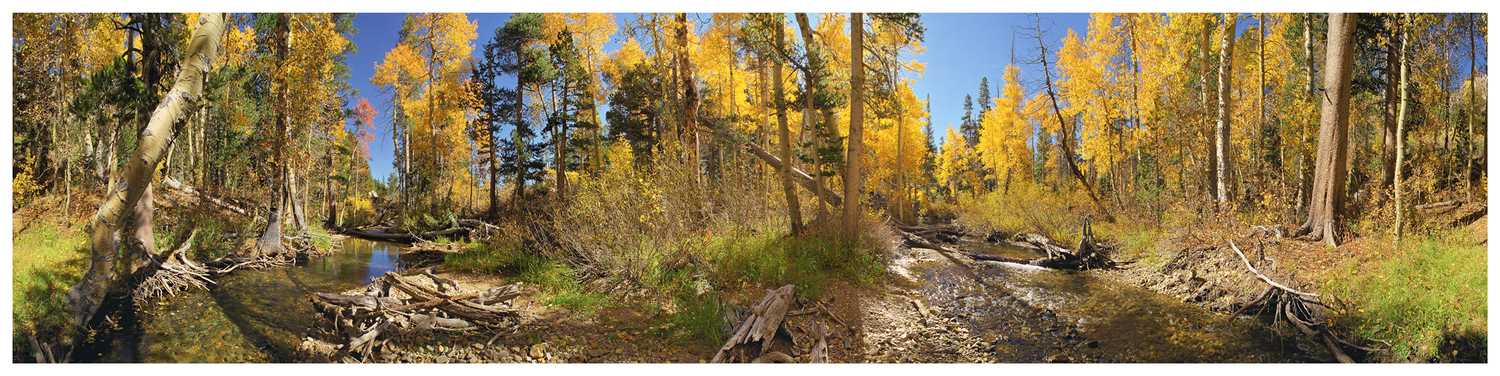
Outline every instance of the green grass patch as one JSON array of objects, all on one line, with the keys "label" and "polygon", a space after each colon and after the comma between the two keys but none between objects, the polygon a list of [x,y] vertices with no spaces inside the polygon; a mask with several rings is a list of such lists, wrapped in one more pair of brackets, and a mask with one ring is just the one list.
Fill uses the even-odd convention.
[{"label": "green grass patch", "polygon": [[713,291],[698,294],[692,291],[684,291],[679,293],[674,301],[677,309],[669,318],[670,325],[681,334],[696,341],[700,345],[710,348],[721,345],[726,338],[724,333],[726,308],[723,304],[718,293]]},{"label": "green grass patch", "polygon": [[1449,360],[1465,356],[1452,350],[1466,345],[1456,342],[1479,340],[1481,346],[1487,334],[1487,258],[1485,246],[1461,228],[1441,232],[1435,235],[1404,240],[1391,256],[1372,265],[1351,265],[1347,271],[1336,273],[1329,282],[1331,290],[1353,303],[1354,309],[1341,318],[1344,324],[1355,329],[1360,336],[1391,341],[1393,360],[1427,361],[1432,360]]},{"label": "green grass patch", "polygon": [[31,225],[27,230],[14,235],[13,246],[13,322],[18,333],[64,327],[68,321],[65,295],[68,289],[79,280],[87,267],[87,236],[80,228],[65,228],[51,220]]},{"label": "green grass patch", "polygon": [[445,266],[454,270],[468,272],[512,275],[517,280],[538,286],[542,294],[538,299],[546,304],[566,308],[572,311],[591,315],[610,303],[608,297],[602,294],[586,291],[577,279],[574,269],[566,263],[549,259],[544,256],[525,251],[518,243],[498,240],[487,243],[474,243],[469,246],[469,250],[461,253],[446,255]]},{"label": "green grass patch", "polygon": [[872,285],[884,273],[884,265],[875,254],[857,247],[848,247],[839,241],[814,235],[799,237],[784,237],[781,233],[770,231],[732,233],[709,239],[702,253],[711,266],[710,274],[719,286],[734,286],[744,284],[772,288],[788,284],[796,285],[797,295],[817,299],[832,281],[843,280],[862,286]]}]

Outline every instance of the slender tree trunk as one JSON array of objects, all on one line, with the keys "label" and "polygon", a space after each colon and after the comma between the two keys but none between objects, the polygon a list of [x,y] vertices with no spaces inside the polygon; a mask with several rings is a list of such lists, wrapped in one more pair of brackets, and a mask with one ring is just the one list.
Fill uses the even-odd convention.
[{"label": "slender tree trunk", "polygon": [[[1258,54],[1257,117],[1257,129],[1261,134],[1255,138],[1263,141],[1251,156],[1255,159],[1257,182],[1263,183],[1265,170],[1262,154],[1269,145],[1275,145],[1270,137],[1266,137],[1267,133],[1266,111],[1265,54],[1266,36],[1267,32],[1266,17],[1265,13],[1259,13],[1258,18]],[[1280,170],[1279,158],[1276,167]],[[1273,147],[1279,153],[1280,147]]]},{"label": "slender tree trunk", "polygon": [[[804,95],[804,134],[811,132],[813,139],[813,165],[811,170],[818,186],[825,186],[825,181],[822,154],[824,147],[823,127],[833,125],[829,121],[821,125],[817,124],[815,115],[813,98],[821,95],[821,87],[820,83],[823,79],[823,65],[820,54],[816,52],[812,30],[807,15],[803,13],[796,13],[796,18],[806,54],[807,65],[804,74],[804,93],[809,93]],[[821,215],[827,212],[829,204],[828,198],[818,193],[818,213]],[[830,115],[832,111],[825,111]]]},{"label": "slender tree trunk", "polygon": [[[1322,99],[1317,96],[1315,75],[1315,58],[1313,52],[1313,35],[1311,30],[1313,25],[1313,14],[1303,14],[1303,47],[1306,60],[1306,92],[1307,98],[1315,103],[1320,103]],[[1311,154],[1302,151],[1300,166],[1300,181],[1298,205],[1298,211],[1306,211],[1311,206],[1313,172],[1312,167],[1314,163]],[[1302,132],[1304,145],[1308,142],[1307,136],[1309,132]]]},{"label": "slender tree trunk", "polygon": [[858,239],[860,231],[863,177],[861,167],[864,151],[863,135],[865,74],[864,69],[864,13],[852,13],[850,18],[851,42],[850,69],[851,73],[850,90],[850,120],[847,151],[843,213],[843,225],[846,237],[851,240]]},{"label": "slender tree trunk", "polygon": [[1310,240],[1322,240],[1335,247],[1338,242],[1338,231],[1342,221],[1342,211],[1345,199],[1345,184],[1347,173],[1349,98],[1353,59],[1353,34],[1358,14],[1329,13],[1327,47],[1325,62],[1324,85],[1327,97],[1319,99],[1322,103],[1316,169],[1307,221],[1296,233]]},{"label": "slender tree trunk", "polygon": [[1217,109],[1210,101],[1209,90],[1213,83],[1210,81],[1211,67],[1210,60],[1211,56],[1210,37],[1214,27],[1212,19],[1205,19],[1199,43],[1200,76],[1199,99],[1202,104],[1203,114],[1203,123],[1206,130],[1205,137],[1205,143],[1208,157],[1205,161],[1204,189],[1210,198],[1217,202],[1216,179],[1218,175],[1217,164],[1218,158],[1217,153],[1215,128],[1210,124],[1210,117],[1216,115],[1208,113]]},{"label": "slender tree trunk", "polygon": [[[529,145],[527,145],[528,140],[522,139],[520,130],[513,130],[513,136],[514,158],[515,174],[513,183],[514,187],[512,206],[518,209],[520,204],[524,201],[525,176]],[[525,87],[519,73],[514,88],[516,98],[513,127],[517,128],[525,126],[524,114],[525,110]],[[530,64],[526,59],[525,48],[524,44],[517,44],[515,52],[519,65],[524,66]]]},{"label": "slender tree trunk", "polygon": [[1472,200],[1472,186],[1473,162],[1475,155],[1473,134],[1474,113],[1478,111],[1476,95],[1477,85],[1476,77],[1477,73],[1476,62],[1476,54],[1477,44],[1474,30],[1477,28],[1476,15],[1471,12],[1468,16],[1469,20],[1468,34],[1470,43],[1469,55],[1470,59],[1469,70],[1469,109],[1466,120],[1466,146],[1464,151],[1465,167],[1462,175],[1464,184],[1465,200],[1468,201]]},{"label": "slender tree trunk", "polygon": [[[800,203],[792,179],[792,169],[795,163],[792,153],[791,139],[788,121],[785,111],[782,66],[781,62],[776,62],[772,67],[772,84],[774,97],[770,100],[775,109],[779,127],[778,134],[780,141],[780,157],[782,164],[779,169],[790,223],[790,230],[793,235],[801,234],[802,230]],[[785,51],[785,40],[784,31],[778,18],[774,33],[775,48]]]},{"label": "slender tree trunk", "polygon": [[[287,139],[288,118],[286,113],[287,101],[287,85],[283,78],[281,83],[275,87],[275,124],[274,153],[272,194],[276,207],[268,212],[272,215],[267,221],[267,226],[257,241],[254,256],[276,254],[282,251],[281,243],[282,225],[289,195],[288,191],[290,176],[285,155],[285,146]],[[289,16],[285,14],[276,15],[277,24],[273,31],[275,38],[273,44],[275,59],[279,67],[285,64],[290,42]]]},{"label": "slender tree trunk", "polygon": [[[200,17],[200,23],[191,37],[175,81],[170,91],[157,106],[146,128],[140,135],[140,142],[134,157],[129,159],[123,186],[109,188],[104,201],[90,223],[90,265],[81,280],[69,290],[67,297],[74,324],[81,330],[86,330],[110,286],[115,284],[116,258],[120,239],[119,235],[127,216],[124,209],[136,207],[138,201],[148,199],[147,188],[174,134],[174,126],[187,111],[192,101],[200,97],[202,90],[202,78],[210,67],[211,57],[216,55],[224,28],[224,14],[208,13]],[[127,240],[126,247],[137,247],[144,240],[139,237]]]},{"label": "slender tree trunk", "polygon": [[1404,125],[1406,119],[1408,95],[1408,81],[1409,59],[1407,49],[1408,35],[1407,24],[1410,20],[1410,15],[1403,15],[1399,28],[1400,41],[1398,47],[1400,48],[1399,59],[1400,70],[1399,75],[1399,102],[1396,119],[1396,153],[1393,186],[1395,191],[1396,213],[1395,233],[1398,243],[1402,236],[1404,207],[1403,209],[1402,165],[1405,161],[1404,155],[1404,138],[1405,134]]},{"label": "slender tree trunk", "polygon": [[1382,133],[1382,175],[1380,183],[1382,188],[1391,188],[1394,183],[1394,178],[1396,155],[1397,102],[1398,46],[1399,31],[1391,29],[1384,58],[1386,63],[1385,78],[1385,84],[1383,88],[1383,105],[1381,129]]},{"label": "slender tree trunk", "polygon": [[[557,204],[561,205],[566,203],[567,191],[567,181],[566,177],[567,169],[567,150],[566,145],[568,136],[567,129],[569,120],[567,115],[568,107],[566,99],[564,99],[559,107],[553,112],[563,118],[553,127],[555,150],[554,157]],[[565,82],[562,86],[562,97],[566,98],[569,94],[569,87]]]},{"label": "slender tree trunk", "polygon": [[1223,15],[1222,20],[1223,35],[1219,46],[1218,97],[1218,109],[1214,147],[1215,165],[1215,200],[1220,206],[1227,205],[1232,198],[1233,192],[1231,177],[1233,173],[1233,164],[1231,133],[1232,98],[1233,58],[1235,35],[1236,16],[1232,13]]}]

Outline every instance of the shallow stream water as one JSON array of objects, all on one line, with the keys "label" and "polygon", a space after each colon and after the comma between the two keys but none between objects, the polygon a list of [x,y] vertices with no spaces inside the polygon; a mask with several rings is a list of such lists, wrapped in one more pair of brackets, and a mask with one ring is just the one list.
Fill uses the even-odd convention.
[{"label": "shallow stream water", "polygon": [[[974,334],[993,341],[995,361],[1037,361],[1046,354],[1069,353],[1082,360],[1112,362],[1302,362],[1323,360],[1278,337],[1266,327],[1252,319],[1231,317],[1136,286],[1084,272],[1067,271],[996,262],[981,262],[971,269],[945,262],[931,264],[919,271],[929,283],[923,288],[933,303],[953,308]],[[1029,250],[975,241],[966,241],[956,245],[968,251],[1022,258],[1036,257]],[[1040,338],[1063,337],[1066,341],[1036,340]],[[1046,332],[1051,335],[1027,335],[1027,332]]]},{"label": "shallow stream water", "polygon": [[112,333],[107,353],[95,354],[94,361],[115,362],[282,362],[295,360],[292,356],[304,335],[320,324],[308,296],[309,292],[339,292],[360,287],[386,272],[398,269],[399,244],[345,238],[341,250],[297,266],[235,271],[217,279],[208,291],[197,290],[182,292],[155,305],[142,308],[134,319],[134,325],[127,323],[119,333]]}]

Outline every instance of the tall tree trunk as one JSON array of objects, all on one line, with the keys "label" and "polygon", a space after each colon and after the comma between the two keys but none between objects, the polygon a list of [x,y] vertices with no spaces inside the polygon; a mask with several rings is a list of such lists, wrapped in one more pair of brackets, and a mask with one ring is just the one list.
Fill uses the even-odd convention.
[{"label": "tall tree trunk", "polygon": [[335,170],[334,155],[334,146],[330,140],[327,153],[327,171],[325,171],[325,184],[323,192],[325,204],[325,227],[331,229],[337,227],[337,213],[335,209],[332,179]]},{"label": "tall tree trunk", "polygon": [[[553,113],[563,118],[553,127],[553,138],[555,146],[554,160],[555,168],[556,203],[560,205],[566,203],[567,191],[567,150],[566,145],[568,136],[567,129],[569,120],[567,100],[563,99]],[[565,98],[570,94],[569,85],[563,83],[561,96]],[[558,97],[554,92],[553,98]]]},{"label": "tall tree trunk", "polygon": [[[1382,188],[1391,188],[1394,182],[1394,177],[1396,154],[1397,101],[1398,49],[1397,45],[1400,31],[1392,29],[1389,34],[1384,58],[1386,66],[1385,75],[1385,84],[1382,89],[1383,102],[1381,127],[1382,137],[1382,174],[1380,182]],[[1399,18],[1399,15],[1394,15],[1393,18]],[[1394,24],[1401,21],[1393,21]]]},{"label": "tall tree trunk", "polygon": [[[821,125],[817,124],[814,112],[814,105],[813,98],[821,95],[821,87],[820,83],[823,79],[823,68],[820,55],[816,52],[812,31],[807,15],[803,13],[797,13],[795,17],[798,24],[800,34],[803,41],[807,64],[804,72],[804,134],[811,132],[813,144],[812,148],[813,166],[809,169],[812,173],[818,186],[825,186],[825,178],[823,172],[822,154],[824,147],[823,127],[832,126],[832,122],[825,122]],[[818,194],[818,213],[821,215],[827,212],[829,204],[828,196]],[[825,113],[831,116],[831,110],[825,108]]]},{"label": "tall tree trunk", "polygon": [[1231,152],[1232,142],[1230,138],[1231,132],[1232,98],[1233,58],[1235,35],[1236,16],[1231,13],[1222,16],[1222,33],[1219,48],[1219,61],[1217,97],[1218,101],[1215,141],[1215,172],[1214,187],[1216,203],[1221,206],[1226,205],[1232,198],[1234,189],[1230,180],[1233,173],[1233,157]]},{"label": "tall tree trunk", "polygon": [[1470,44],[1469,55],[1470,59],[1469,70],[1469,109],[1466,120],[1466,146],[1464,151],[1465,165],[1462,176],[1464,184],[1465,201],[1472,200],[1472,187],[1473,161],[1475,157],[1473,125],[1475,113],[1478,109],[1476,96],[1477,84],[1476,80],[1477,71],[1475,59],[1477,46],[1475,31],[1477,27],[1476,14],[1471,13],[1468,15],[1469,21],[1468,33]]},{"label": "tall tree trunk", "polygon": [[[512,144],[515,149],[514,154],[515,177],[513,182],[514,188],[512,206],[519,208],[523,200],[527,159],[529,151],[528,140],[524,140],[520,131],[513,129],[513,137]],[[525,88],[524,83],[518,73],[514,88],[516,99],[514,113],[514,128],[524,127],[525,100]],[[527,65],[524,42],[515,46],[518,65],[523,66]]]},{"label": "tall tree trunk", "polygon": [[[287,115],[288,89],[283,77],[281,85],[276,85],[275,112],[275,124],[274,153],[272,194],[276,207],[268,212],[273,216],[268,219],[266,228],[258,239],[253,257],[282,252],[281,242],[282,224],[288,200],[289,169],[285,151],[287,140],[287,132],[289,120]],[[286,56],[290,47],[290,20],[286,13],[275,15],[277,21],[274,29],[275,37],[273,44],[275,58],[279,68],[286,63]]]},{"label": "tall tree trunk", "polygon": [[1204,190],[1212,200],[1217,201],[1216,179],[1218,175],[1217,164],[1216,130],[1210,125],[1211,117],[1217,115],[1208,113],[1217,109],[1211,102],[1209,91],[1213,83],[1210,79],[1212,68],[1210,61],[1212,48],[1210,44],[1211,34],[1214,27],[1212,19],[1205,19],[1201,35],[1199,39],[1200,75],[1199,99],[1202,104],[1204,129],[1206,129],[1205,142],[1208,157],[1205,161]]},{"label": "tall tree trunk", "polygon": [[[1313,14],[1303,14],[1303,48],[1306,61],[1305,79],[1306,83],[1306,94],[1308,99],[1315,102],[1321,102],[1316,90],[1315,57],[1313,53],[1313,35],[1312,30]],[[1298,211],[1306,211],[1311,205],[1312,200],[1313,160],[1311,154],[1303,152],[1299,153],[1301,158],[1300,168]],[[1308,143],[1307,132],[1302,132],[1303,144]]]},{"label": "tall tree trunk", "polygon": [[1317,158],[1310,206],[1308,210],[1307,220],[1296,233],[1310,240],[1322,240],[1333,246],[1337,246],[1339,227],[1342,223],[1342,211],[1345,199],[1345,184],[1347,176],[1349,99],[1353,59],[1353,34],[1358,14],[1331,13],[1328,17],[1327,51],[1325,55],[1325,72],[1323,76],[1326,97],[1322,99]]},{"label": "tall tree trunk", "polygon": [[[134,156],[129,159],[123,186],[109,188],[105,199],[90,223],[90,266],[80,281],[69,290],[67,298],[74,323],[84,330],[102,302],[110,286],[115,284],[116,258],[119,235],[126,217],[125,208],[134,208],[141,199],[148,199],[147,188],[174,134],[174,126],[189,109],[190,103],[201,96],[203,77],[208,71],[212,57],[217,55],[225,20],[223,14],[209,13],[201,16],[199,24],[190,40],[172,89],[157,106],[145,130],[140,134],[139,145]],[[126,242],[142,242],[141,237]]]},{"label": "tall tree trunk", "polygon": [[676,35],[677,51],[677,68],[683,91],[682,106],[684,132],[692,137],[692,160],[696,183],[702,185],[702,161],[700,140],[697,128],[698,106],[698,95],[688,48],[687,18],[685,13],[678,13],[676,17],[677,21]]},{"label": "tall tree trunk", "polygon": [[850,121],[848,133],[844,198],[843,207],[843,225],[845,234],[850,240],[858,239],[860,229],[863,180],[861,167],[864,151],[863,135],[865,74],[864,69],[864,13],[852,13],[850,20],[851,45],[850,70]]},{"label": "tall tree trunk", "polygon": [[1408,37],[1407,24],[1410,20],[1410,15],[1402,15],[1399,28],[1400,41],[1397,45],[1400,49],[1399,60],[1399,102],[1396,120],[1396,132],[1394,176],[1393,185],[1395,192],[1396,213],[1395,228],[1395,233],[1397,241],[1401,240],[1404,219],[1402,177],[1402,165],[1405,161],[1404,155],[1404,138],[1405,134],[1404,125],[1406,119],[1408,95],[1409,56],[1407,50]]},{"label": "tall tree trunk", "polygon": [[[488,191],[489,203],[487,211],[487,217],[491,219],[497,218],[498,212],[498,181],[499,169],[497,137],[492,131],[488,135],[490,149],[487,154],[489,179],[488,182]],[[491,117],[493,122],[499,122],[498,117]]]},{"label": "tall tree trunk", "polygon": [[[771,99],[771,103],[775,108],[779,128],[778,130],[780,158],[783,164],[779,167],[783,190],[786,201],[791,233],[795,235],[802,233],[802,228],[800,204],[792,179],[792,169],[795,163],[792,153],[791,139],[788,121],[785,111],[782,65],[779,61],[772,65],[773,91],[774,98]],[[779,17],[774,32],[775,48],[781,51],[785,51],[785,40],[784,29],[781,25]]]}]

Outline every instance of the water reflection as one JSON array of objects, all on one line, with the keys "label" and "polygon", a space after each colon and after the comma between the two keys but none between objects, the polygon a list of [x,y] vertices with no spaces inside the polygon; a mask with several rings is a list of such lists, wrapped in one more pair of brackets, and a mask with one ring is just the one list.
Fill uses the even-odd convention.
[{"label": "water reflection", "polygon": [[[1282,342],[1264,326],[1249,320],[1224,316],[1143,288],[1101,278],[1088,273],[1039,269],[993,262],[977,271],[988,283],[1001,285],[1015,297],[1056,312],[1059,318],[1078,323],[1085,337],[1100,342],[1096,354],[1107,361],[1144,362],[1261,362],[1318,361]],[[965,243],[966,249],[1015,257],[1029,251],[981,243]]]},{"label": "water reflection", "polygon": [[293,351],[305,335],[320,325],[308,296],[311,292],[340,292],[360,287],[386,272],[398,270],[399,245],[349,238],[342,241],[342,250],[296,267],[237,271],[220,279],[210,291],[192,291],[167,300],[164,304],[148,308],[140,321],[144,328],[140,345],[141,360],[152,362],[268,362],[292,360]]}]

